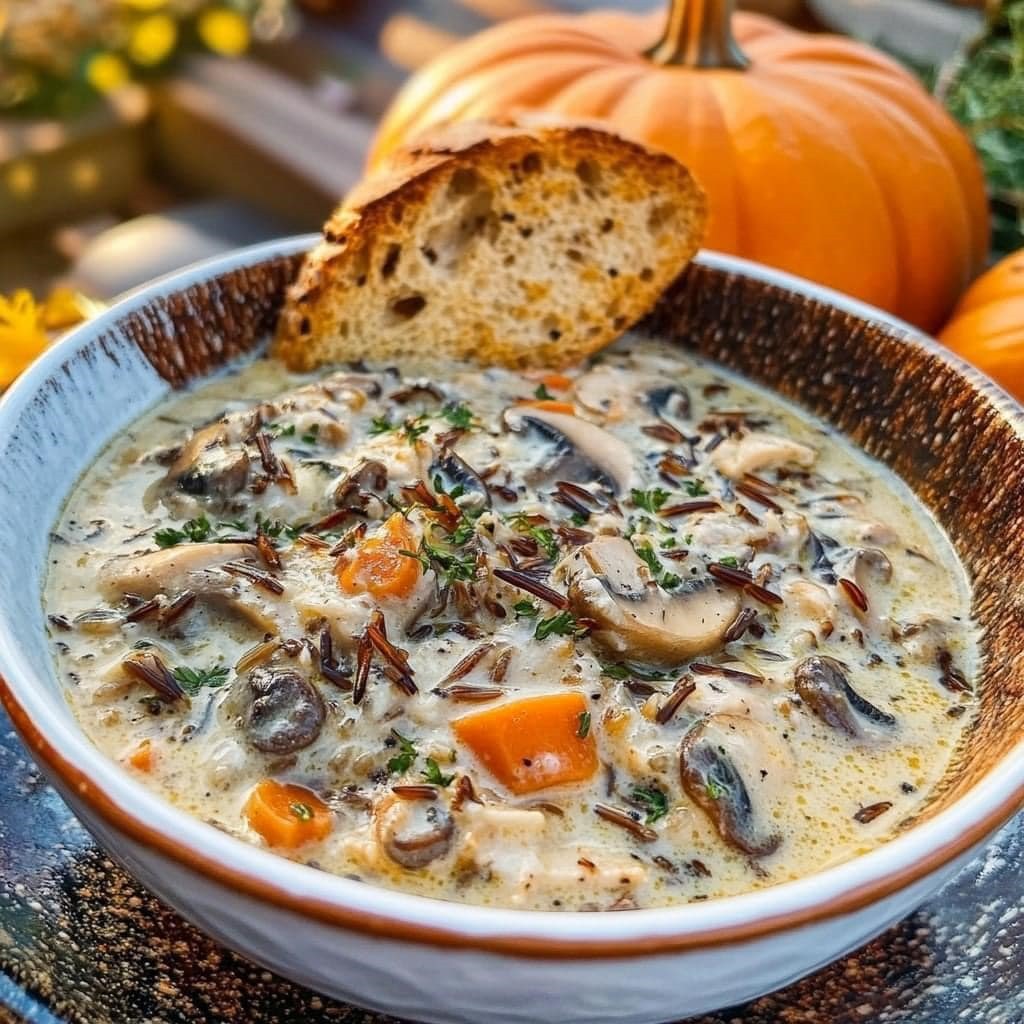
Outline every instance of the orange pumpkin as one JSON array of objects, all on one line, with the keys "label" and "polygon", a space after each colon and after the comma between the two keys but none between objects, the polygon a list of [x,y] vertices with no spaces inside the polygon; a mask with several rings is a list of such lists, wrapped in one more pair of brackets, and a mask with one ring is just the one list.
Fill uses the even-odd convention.
[{"label": "orange pumpkin", "polygon": [[495,117],[535,108],[572,118],[601,119],[621,133],[671,153],[689,167],[709,195],[711,216],[706,246],[779,267],[874,303],[928,329],[936,329],[984,261],[988,243],[988,217],[982,176],[972,147],[955,123],[906,70],[876,50],[842,37],[804,34],[757,14],[732,14],[729,0],[673,0],[668,16],[601,11],[579,15],[541,15],[510,20],[452,47],[410,79],[384,118],[369,160],[371,168],[428,127],[445,121]]},{"label": "orange pumpkin", "polygon": [[939,337],[947,346],[990,376],[1018,398],[1024,398],[1024,248],[1002,260],[980,277],[965,293]]}]

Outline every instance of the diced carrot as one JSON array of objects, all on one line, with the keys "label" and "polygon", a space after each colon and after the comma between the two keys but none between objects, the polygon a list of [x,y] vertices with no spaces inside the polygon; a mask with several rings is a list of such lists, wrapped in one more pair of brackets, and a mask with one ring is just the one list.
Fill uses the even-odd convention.
[{"label": "diced carrot", "polygon": [[522,699],[457,719],[452,724],[456,737],[472,751],[494,777],[514,793],[523,794],[561,784],[587,780],[597,771],[598,763],[595,741],[589,727],[588,705],[585,697],[576,691]]},{"label": "diced carrot", "polygon": [[400,553],[415,549],[416,541],[412,528],[400,513],[395,513],[372,535],[364,540],[356,550],[352,559],[338,571],[339,586],[348,593],[368,592],[378,598],[406,597],[411,592],[420,575],[421,567],[416,558]]},{"label": "diced carrot", "polygon": [[575,415],[575,406],[570,402],[547,399],[522,399],[517,402],[517,405],[545,410],[551,412],[560,413],[568,415]]},{"label": "diced carrot", "polygon": [[271,846],[294,849],[309,842],[322,840],[331,832],[334,818],[328,806],[311,791],[301,786],[283,783],[268,778],[260,782],[251,792],[244,809],[249,824]]},{"label": "diced carrot", "polygon": [[150,740],[144,739],[126,756],[125,760],[128,765],[141,772],[148,773],[152,771],[155,765],[156,755]]},{"label": "diced carrot", "polygon": [[542,384],[550,390],[566,390],[572,386],[573,382],[572,378],[560,373],[548,373],[541,377]]}]

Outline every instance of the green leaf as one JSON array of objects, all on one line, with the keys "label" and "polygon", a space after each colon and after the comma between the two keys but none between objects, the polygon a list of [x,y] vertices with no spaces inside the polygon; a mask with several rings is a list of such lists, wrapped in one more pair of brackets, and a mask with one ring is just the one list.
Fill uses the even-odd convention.
[{"label": "green leaf", "polygon": [[425,414],[419,416],[406,419],[402,427],[402,430],[408,442],[412,444],[422,435],[430,429],[429,417]]},{"label": "green leaf", "polygon": [[311,807],[307,804],[300,802],[294,802],[289,804],[289,811],[299,820],[305,822],[312,820],[314,815]]},{"label": "green leaf", "polygon": [[556,561],[560,556],[561,550],[555,535],[550,528],[532,524],[525,513],[517,513],[507,517],[507,520],[519,534],[529,537],[536,541],[550,561]]},{"label": "green leaf", "polygon": [[723,787],[717,783],[714,779],[708,779],[705,787],[707,795],[710,799],[716,801],[721,798],[725,791]]},{"label": "green leaf", "polygon": [[431,784],[446,788],[454,779],[456,775],[444,775],[441,771],[439,766],[433,758],[428,757],[425,761],[426,766],[426,770],[422,772],[423,777]]},{"label": "green leaf", "polygon": [[580,628],[574,616],[569,611],[563,611],[549,618],[540,620],[536,626],[534,635],[536,639],[543,640],[552,635],[573,635],[580,632]]},{"label": "green leaf", "polygon": [[668,799],[664,792],[654,787],[637,787],[632,790],[631,800],[646,811],[646,824],[649,825],[665,816],[668,811]]},{"label": "green leaf", "polygon": [[391,729],[391,737],[399,746],[399,753],[387,762],[387,768],[390,774],[403,774],[411,768],[417,756],[415,740],[404,736],[395,729]]},{"label": "green leaf", "polygon": [[648,490],[632,489],[631,497],[633,505],[655,515],[665,503],[669,496],[669,492],[659,487]]},{"label": "green leaf", "polygon": [[589,734],[591,726],[591,713],[588,711],[581,711],[578,717],[578,725],[576,734],[579,739],[586,739]]},{"label": "green leaf", "polygon": [[709,493],[704,482],[698,479],[686,481],[684,485],[689,496],[692,497],[700,497]]},{"label": "green leaf", "polygon": [[219,688],[227,682],[229,668],[223,665],[219,665],[214,667],[205,669],[195,669],[183,666],[174,669],[172,675],[186,693],[193,697],[205,687],[213,689]]},{"label": "green leaf", "polygon": [[734,556],[726,556],[716,560],[722,565],[733,568],[739,568],[739,560]]},{"label": "green leaf", "polygon": [[184,523],[180,529],[167,528],[156,531],[154,539],[158,546],[162,548],[172,547],[184,542],[201,543],[209,540],[214,529],[206,516],[203,515]]},{"label": "green leaf", "polygon": [[555,397],[542,382],[534,391],[534,397],[538,400],[553,400]]},{"label": "green leaf", "polygon": [[389,420],[386,416],[377,416],[372,419],[371,424],[368,431],[370,435],[379,435],[396,429],[396,425]]},{"label": "green leaf", "polygon": [[464,403],[448,403],[442,410],[442,416],[455,428],[467,430],[472,428],[474,424],[474,415],[470,407]]},{"label": "green leaf", "polygon": [[528,600],[520,600],[514,604],[513,609],[518,618],[536,618],[539,614],[539,609],[537,605]]},{"label": "green leaf", "polygon": [[302,436],[301,440],[308,445],[313,445],[317,443],[319,438],[320,427],[320,423],[314,423],[307,432]]}]

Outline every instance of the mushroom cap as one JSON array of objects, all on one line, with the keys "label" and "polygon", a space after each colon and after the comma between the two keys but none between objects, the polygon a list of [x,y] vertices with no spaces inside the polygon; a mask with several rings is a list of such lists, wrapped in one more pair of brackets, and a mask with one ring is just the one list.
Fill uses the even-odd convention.
[{"label": "mushroom cap", "polygon": [[710,579],[691,582],[670,593],[658,587],[628,540],[614,536],[599,536],[572,554],[567,565],[568,596],[575,614],[597,623],[591,634],[595,642],[617,657],[658,665],[675,665],[693,657],[713,651],[723,646],[725,633],[741,609],[741,597],[738,591],[721,587]]},{"label": "mushroom cap", "polygon": [[552,473],[581,484],[597,481],[613,495],[627,493],[635,480],[633,452],[625,442],[596,424],[577,416],[531,407],[526,411],[511,409],[506,412],[505,421],[514,430],[520,430],[523,424],[532,425],[548,436],[561,440],[561,448],[544,468]]}]

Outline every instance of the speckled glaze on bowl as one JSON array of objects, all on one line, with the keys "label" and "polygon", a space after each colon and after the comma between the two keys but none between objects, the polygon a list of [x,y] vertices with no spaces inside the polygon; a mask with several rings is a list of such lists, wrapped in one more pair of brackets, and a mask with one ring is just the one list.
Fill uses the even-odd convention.
[{"label": "speckled glaze on bowl", "polygon": [[904,477],[944,525],[972,576],[986,654],[981,715],[955,772],[926,815],[889,843],[852,862],[760,892],[681,907],[606,914],[526,912],[445,903],[329,876],[234,839],[159,800],[91,745],[70,715],[51,663],[39,594],[51,527],[76,479],[117,432],[170,392],[262,342],[302,253],[314,240],[306,237],[245,250],[193,267],[144,288],[66,338],[29,371],[0,402],[0,675],[0,697],[45,773],[102,845],[150,888],[214,936],[263,964],[325,993],[397,1015],[439,1022],[618,1024],[673,1019],[737,1003],[792,981],[866,941],[917,905],[953,874],[1024,799],[1024,412],[995,386],[906,325],[835,293],[742,261],[706,254],[670,288],[646,326],[779,391],[835,424]]}]

